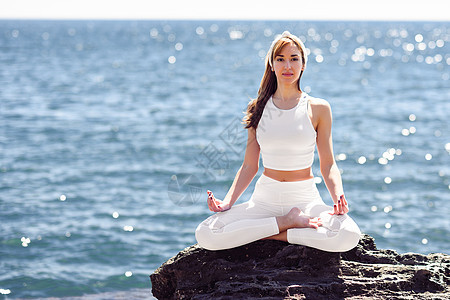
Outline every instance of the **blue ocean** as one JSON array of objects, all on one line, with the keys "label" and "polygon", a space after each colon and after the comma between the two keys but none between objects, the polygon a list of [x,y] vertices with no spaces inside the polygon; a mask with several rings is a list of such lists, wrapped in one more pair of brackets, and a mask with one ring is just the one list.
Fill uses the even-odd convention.
[{"label": "blue ocean", "polygon": [[[378,247],[402,252],[450,252],[450,22],[407,22],[143,21],[28,21],[0,20],[0,299],[45,298],[96,299],[151,299],[150,274],[165,261],[186,247],[195,243],[194,230],[200,222],[211,214],[206,204],[206,190],[210,188],[218,198],[223,198],[243,160],[247,132],[240,123],[248,102],[256,96],[264,69],[264,57],[275,35],[287,30],[299,36],[308,48],[308,64],[301,83],[302,89],[312,96],[326,99],[332,106],[334,151],[352,216],[363,232],[373,236]],[[332,203],[320,174],[317,154],[313,169],[318,188],[325,202]],[[238,201],[248,201],[256,178]]]}]

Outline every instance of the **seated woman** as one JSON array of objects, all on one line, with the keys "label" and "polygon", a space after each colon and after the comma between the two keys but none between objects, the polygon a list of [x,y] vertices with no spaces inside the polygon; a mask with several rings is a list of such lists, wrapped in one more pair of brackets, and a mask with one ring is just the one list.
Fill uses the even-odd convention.
[{"label": "seated woman", "polygon": [[[333,155],[332,138],[332,115],[329,103],[322,99],[311,97],[300,89],[300,80],[307,62],[306,50],[299,38],[286,31],[274,40],[266,56],[265,71],[258,93],[258,97],[249,103],[244,121],[248,130],[248,138],[244,160],[224,200],[218,200],[209,190],[207,202],[209,209],[216,213],[198,225],[195,234],[199,245],[205,249],[214,250],[233,248],[261,239],[276,239],[332,252],[343,252],[354,248],[358,243],[360,236],[359,226],[347,215],[349,210],[347,201],[344,196],[341,177]],[[335,207],[325,205],[316,187],[311,167],[314,160],[314,151],[317,144],[321,173]],[[259,157],[261,153],[265,172],[257,180],[254,191],[249,201],[238,205],[234,204],[251,182],[259,168]]]}]

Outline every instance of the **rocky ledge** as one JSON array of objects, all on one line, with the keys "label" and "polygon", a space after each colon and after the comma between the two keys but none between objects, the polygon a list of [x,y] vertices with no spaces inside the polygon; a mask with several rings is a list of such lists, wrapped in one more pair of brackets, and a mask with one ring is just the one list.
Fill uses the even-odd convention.
[{"label": "rocky ledge", "polygon": [[330,253],[307,247],[278,241],[268,240],[257,241],[247,245],[227,250],[215,251],[204,250],[197,245],[186,248],[166,262],[151,275],[153,297],[161,299],[344,299],[450,299],[450,255],[442,254],[434,254],[424,255],[412,253],[399,254],[392,250],[378,250],[371,236],[363,235],[357,247],[345,253]]}]

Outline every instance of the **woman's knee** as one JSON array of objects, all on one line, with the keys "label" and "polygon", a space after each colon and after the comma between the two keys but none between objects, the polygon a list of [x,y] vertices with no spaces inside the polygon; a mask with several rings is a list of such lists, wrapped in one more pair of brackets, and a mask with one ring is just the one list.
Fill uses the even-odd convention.
[{"label": "woman's knee", "polygon": [[207,233],[203,226],[200,224],[195,231],[195,237],[199,246],[206,249],[209,248],[207,247],[209,243],[207,237],[206,239]]},{"label": "woman's knee", "polygon": [[358,226],[354,221],[354,220],[347,215],[339,216],[339,221],[340,227],[337,235],[332,238],[332,239],[335,244],[337,251],[342,252],[348,251],[354,248],[359,242],[361,234],[360,230]]},{"label": "woman's knee", "polygon": [[221,240],[217,238],[217,236],[209,226],[207,226],[203,223],[202,223],[200,224],[199,224],[195,231],[195,235],[197,242],[199,245],[201,247],[208,250],[218,250],[222,249],[221,245],[219,245]]},{"label": "woman's knee", "polygon": [[357,230],[347,230],[345,229],[340,232],[336,238],[336,240],[339,244],[340,252],[344,252],[348,251],[352,249],[358,245],[360,238],[360,234],[361,236],[359,229]]},{"label": "woman's knee", "polygon": [[322,242],[324,242],[322,250],[333,252],[345,252],[350,250],[357,246],[359,242],[361,234],[359,228],[354,221],[350,219],[346,219],[343,223],[341,227],[338,231],[327,231],[327,238]]},{"label": "woman's knee", "polygon": [[339,250],[339,252],[345,252],[350,250],[357,246],[359,242],[361,234],[360,230],[356,223],[351,219],[347,219],[344,226],[339,231],[338,235],[332,239],[338,244],[337,247]]},{"label": "woman's knee", "polygon": [[208,247],[210,238],[209,237],[210,233],[210,229],[202,223],[198,225],[195,231],[195,237],[200,247],[207,249]]}]

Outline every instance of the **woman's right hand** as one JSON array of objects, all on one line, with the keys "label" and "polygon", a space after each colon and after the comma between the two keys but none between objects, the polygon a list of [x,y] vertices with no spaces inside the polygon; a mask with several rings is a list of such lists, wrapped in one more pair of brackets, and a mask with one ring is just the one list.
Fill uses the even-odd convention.
[{"label": "woman's right hand", "polygon": [[338,203],[334,205],[334,209],[333,213],[328,213],[331,215],[343,215],[349,212],[348,204],[346,200],[344,195],[341,195],[339,201],[338,199]]},{"label": "woman's right hand", "polygon": [[211,191],[207,190],[208,197],[207,200],[208,206],[211,211],[216,212],[222,212],[230,209],[231,207],[232,206],[228,203],[225,203],[222,201],[218,199],[216,199]]}]

